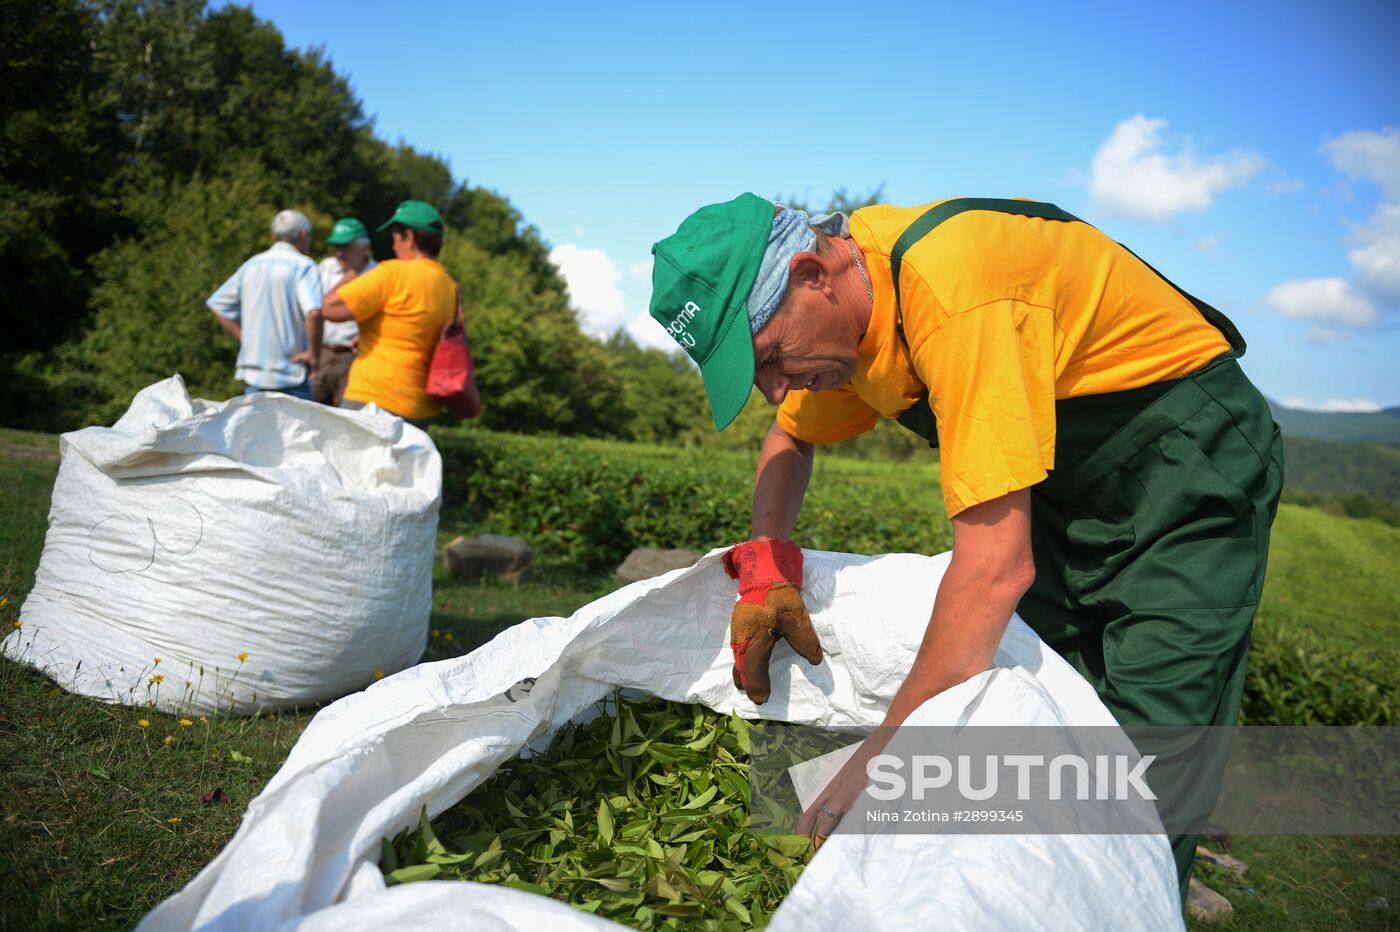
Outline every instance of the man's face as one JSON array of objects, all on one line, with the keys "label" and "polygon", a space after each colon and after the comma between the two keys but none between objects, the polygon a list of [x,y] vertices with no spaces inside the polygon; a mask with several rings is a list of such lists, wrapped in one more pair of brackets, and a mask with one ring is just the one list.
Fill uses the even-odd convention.
[{"label": "man's face", "polygon": [[369,245],[362,240],[356,240],[351,243],[336,247],[336,255],[338,259],[345,267],[353,269],[358,272],[364,270],[368,263],[370,252]]},{"label": "man's face", "polygon": [[835,325],[834,305],[817,290],[801,289],[786,296],[780,309],[754,338],[755,368],[755,384],[771,405],[780,405],[789,391],[804,389],[823,391],[837,389],[849,382],[857,367],[859,342],[848,334],[847,329]]}]

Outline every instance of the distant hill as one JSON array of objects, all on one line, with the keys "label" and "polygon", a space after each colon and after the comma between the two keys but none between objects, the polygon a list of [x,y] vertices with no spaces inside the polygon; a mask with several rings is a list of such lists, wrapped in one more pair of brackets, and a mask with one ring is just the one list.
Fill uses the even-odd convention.
[{"label": "distant hill", "polygon": [[1355,441],[1392,444],[1400,444],[1400,407],[1394,407],[1375,412],[1319,412],[1289,408],[1269,399],[1272,414],[1285,435],[1331,441]]},{"label": "distant hill", "polygon": [[1325,497],[1335,497],[1358,493],[1400,506],[1400,446],[1370,443],[1326,441],[1294,436],[1285,436],[1285,486],[1290,489],[1309,492]]}]

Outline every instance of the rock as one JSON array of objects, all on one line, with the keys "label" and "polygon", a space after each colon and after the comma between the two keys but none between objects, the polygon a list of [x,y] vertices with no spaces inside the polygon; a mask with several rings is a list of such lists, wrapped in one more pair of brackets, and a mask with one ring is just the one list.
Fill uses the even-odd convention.
[{"label": "rock", "polygon": [[1248,869],[1248,863],[1228,855],[1215,853],[1204,847],[1198,846],[1196,850],[1197,857],[1203,861],[1211,864],[1224,870],[1234,882],[1242,882]]},{"label": "rock", "polygon": [[533,551],[527,542],[519,538],[493,534],[483,534],[471,537],[459,536],[444,547],[441,554],[443,567],[452,576],[471,578],[493,577],[499,581],[513,583],[525,581],[530,578]]},{"label": "rock", "polygon": [[1189,918],[1202,923],[1212,923],[1229,918],[1233,913],[1233,906],[1224,896],[1208,887],[1197,878],[1193,878],[1189,881],[1185,912]]},{"label": "rock", "polygon": [[700,554],[687,549],[665,549],[639,548],[632,551],[616,570],[616,574],[620,582],[624,585],[661,575],[674,570],[691,566],[699,559]]}]

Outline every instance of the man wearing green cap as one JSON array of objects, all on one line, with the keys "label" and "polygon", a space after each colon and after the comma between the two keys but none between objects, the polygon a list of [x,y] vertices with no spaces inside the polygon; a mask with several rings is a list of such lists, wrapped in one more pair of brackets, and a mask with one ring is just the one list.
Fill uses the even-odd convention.
[{"label": "man wearing green cap", "polygon": [[[737,679],[756,702],[768,698],[767,660],[774,641],[786,637],[809,662],[821,660],[805,613],[790,596],[802,586],[801,551],[791,542],[818,444],[839,442],[872,428],[882,417],[897,419],[939,447],[942,492],[953,529],[952,559],[940,584],[923,642],[883,721],[895,727],[927,699],[989,668],[1013,611],[1080,672],[1123,725],[1233,725],[1238,714],[1252,620],[1260,598],[1269,537],[1283,478],[1281,442],[1265,401],[1238,368],[1245,342],[1225,316],[1176,288],[1130,251],[1054,205],[1021,200],[960,198],[911,208],[878,205],[817,219],[748,194],[698,211],[656,246],[651,313],[699,365],[717,429],[734,420],[755,386],[779,411],[758,458],[750,540],[734,548],[727,563],[741,590],[731,627]],[[798,824],[805,833],[828,834],[866,785],[865,763],[881,748],[869,740]],[[1194,855],[1194,836],[1171,837],[1184,893]],[[1219,773],[1192,771],[1187,782],[1215,786]]]},{"label": "man wearing green cap", "polygon": [[391,218],[378,228],[390,231],[395,257],[340,285],[325,299],[324,317],[331,322],[355,321],[359,328],[359,344],[340,406],[355,409],[370,403],[421,426],[442,412],[442,405],[425,391],[429,364],[443,327],[451,321],[458,308],[457,284],[436,260],[443,245],[444,225],[438,211],[424,201],[402,201]]},{"label": "man wearing green cap", "polygon": [[[359,219],[346,217],[337,220],[326,243],[334,247],[334,253],[320,262],[317,266],[325,294],[330,294],[335,287],[371,269],[377,264],[371,254],[371,243],[368,232]],[[328,322],[324,324],[320,362],[313,388],[313,400],[333,407],[340,405],[358,338],[358,325],[352,321]]]}]

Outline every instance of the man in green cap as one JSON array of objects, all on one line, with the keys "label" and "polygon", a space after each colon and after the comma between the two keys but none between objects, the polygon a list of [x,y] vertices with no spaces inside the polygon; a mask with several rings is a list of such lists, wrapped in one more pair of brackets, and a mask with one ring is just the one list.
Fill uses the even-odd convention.
[{"label": "man in green cap", "polygon": [[[896,727],[929,698],[989,668],[1013,611],[1082,673],[1122,725],[1233,725],[1241,700],[1250,630],[1262,589],[1269,535],[1283,480],[1281,442],[1266,403],[1237,365],[1245,342],[1224,315],[1179,290],[1126,248],[1054,205],[1022,200],[961,198],[909,208],[881,205],[815,219],[748,194],[700,209],[654,247],[652,314],[700,367],[717,429],[736,418],[754,386],[779,410],[758,457],[750,540],[734,548],[727,563],[741,590],[731,627],[737,678],[756,702],[768,698],[767,660],[774,641],[786,637],[807,660],[820,660],[804,610],[791,603],[802,584],[801,551],[791,542],[818,444],[840,442],[892,417],[938,446],[943,497],[953,526],[953,549],[922,644],[883,721]],[[867,784],[865,763],[881,749],[872,739],[840,773],[798,824],[805,833],[827,835]],[[1194,836],[1171,837],[1184,896],[1194,854]],[[1218,786],[1218,769],[1172,783]],[[1165,775],[1190,749],[1157,767]]]},{"label": "man in green cap", "polygon": [[[324,292],[327,296],[340,284],[370,270],[377,264],[371,255],[371,242],[367,229],[357,218],[346,217],[336,221],[326,242],[334,248],[333,255],[326,257],[317,266]],[[341,322],[326,322],[324,326],[320,362],[313,388],[313,400],[331,406],[338,406],[343,396],[347,378],[358,341],[358,325],[352,320]]]}]

